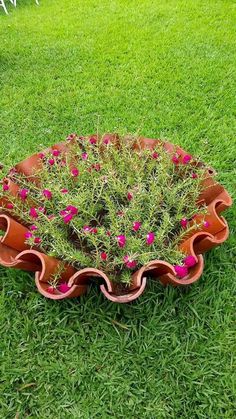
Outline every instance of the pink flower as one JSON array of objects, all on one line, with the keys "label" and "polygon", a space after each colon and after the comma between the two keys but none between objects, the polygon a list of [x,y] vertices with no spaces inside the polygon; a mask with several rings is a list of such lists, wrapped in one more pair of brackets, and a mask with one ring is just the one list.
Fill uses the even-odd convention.
[{"label": "pink flower", "polygon": [[66,225],[67,224],[74,218],[74,215],[71,213],[69,213],[63,217],[63,221]]},{"label": "pink flower", "polygon": [[31,231],[35,231],[39,228],[35,225],[31,225],[30,228]]},{"label": "pink flower", "polygon": [[175,265],[177,266],[174,266],[175,271],[177,275],[179,278],[183,278],[187,276],[188,274],[188,268],[185,266]]},{"label": "pink flower", "polygon": [[31,208],[30,209],[29,214],[31,218],[36,218],[34,219],[38,218],[38,214],[35,208],[33,207]]},{"label": "pink flower", "polygon": [[185,156],[184,154],[183,160],[183,164],[187,164],[191,161],[192,157],[190,154],[186,154]]},{"label": "pink flower", "polygon": [[84,153],[81,154],[82,161],[83,160],[87,160],[88,158],[88,154],[84,152]]},{"label": "pink flower", "polygon": [[49,189],[44,189],[42,192],[42,193],[45,198],[50,200],[52,198],[52,194],[51,191],[47,190]]},{"label": "pink flower", "polygon": [[63,216],[67,215],[68,211],[66,210],[63,210],[59,211],[59,213],[62,217]]},{"label": "pink flower", "polygon": [[138,231],[139,230],[141,226],[141,222],[137,221],[136,221],[132,223],[134,224],[133,225],[132,230],[134,231]]},{"label": "pink flower", "polygon": [[2,188],[4,192],[9,190],[9,185],[5,184],[4,183]]},{"label": "pink flower", "polygon": [[77,177],[79,174],[79,170],[77,168],[73,168],[71,171],[71,175],[74,177]]},{"label": "pink flower", "polygon": [[77,136],[77,134],[75,133],[71,133],[73,134],[69,134],[67,137],[67,141],[70,141],[76,138]]},{"label": "pink flower", "polygon": [[41,239],[40,237],[35,237],[34,242],[36,244],[40,244],[42,240]]},{"label": "pink flower", "polygon": [[71,288],[67,283],[62,283],[58,285],[58,288],[59,292],[64,293],[68,292]]},{"label": "pink flower", "polygon": [[94,145],[95,144],[97,143],[97,138],[94,136],[92,136],[89,140],[90,144]]},{"label": "pink flower", "polygon": [[13,210],[14,206],[12,203],[7,203],[6,206],[6,208],[11,210],[12,208]]},{"label": "pink flower", "polygon": [[192,173],[191,176],[193,179],[199,178],[198,177],[197,173]]},{"label": "pink flower", "polygon": [[50,214],[50,216],[49,214],[47,218],[49,219],[47,220],[52,220],[56,217],[55,216],[54,214]]},{"label": "pink flower", "polygon": [[150,245],[154,242],[155,238],[155,234],[153,232],[149,232],[146,237],[146,244],[149,245]]},{"label": "pink flower", "polygon": [[106,137],[108,138],[105,137],[103,140],[103,144],[108,145],[110,142],[110,138]]},{"label": "pink flower", "polygon": [[188,222],[189,221],[185,218],[182,218],[184,219],[181,219],[180,223],[183,229],[184,227],[184,229],[187,228]]},{"label": "pink flower", "polygon": [[126,243],[126,239],[125,235],[120,235],[115,238],[117,238],[118,246],[122,248],[124,247]]},{"label": "pink flower", "polygon": [[55,294],[55,288],[53,286],[49,286],[46,290],[47,292],[51,294]]},{"label": "pink flower", "polygon": [[208,228],[210,225],[211,224],[207,221],[204,221],[203,226],[206,228]]},{"label": "pink flower", "polygon": [[100,171],[101,169],[101,165],[98,163],[95,164],[91,166],[97,171]]},{"label": "pink flower", "polygon": [[91,228],[91,233],[96,234],[97,234],[98,230],[97,228]]},{"label": "pink flower", "polygon": [[51,157],[48,161],[48,163],[51,167],[52,166],[55,164],[55,160],[52,158]]},{"label": "pink flower", "polygon": [[38,210],[43,213],[47,212],[46,211],[46,208],[41,206],[37,208],[39,209]]},{"label": "pink flower", "polygon": [[153,160],[154,159],[158,159],[159,155],[157,152],[153,152],[152,155]]},{"label": "pink flower", "polygon": [[60,161],[60,165],[63,167],[67,166],[66,165],[66,160],[64,159]]},{"label": "pink flower", "polygon": [[126,263],[126,267],[130,269],[134,269],[137,265],[137,262],[134,260],[130,260]]},{"label": "pink flower", "polygon": [[56,149],[52,151],[52,155],[56,157],[57,157],[62,153],[58,150]]},{"label": "pink flower", "polygon": [[123,258],[125,265],[126,263],[126,267],[130,269],[134,269],[137,265],[137,262],[135,260],[129,259],[131,258],[127,255]]},{"label": "pink flower", "polygon": [[24,234],[26,240],[27,238],[27,240],[33,237],[33,234],[29,231]]},{"label": "pink flower", "polygon": [[188,256],[183,259],[183,261],[184,265],[189,268],[195,266],[197,262],[195,257],[191,255]]},{"label": "pink flower", "polygon": [[64,188],[62,190],[61,188],[61,193],[66,194],[68,193],[68,189]]},{"label": "pink flower", "polygon": [[83,231],[87,233],[87,232],[91,232],[91,227],[87,225],[86,224],[83,228]]},{"label": "pink flower", "polygon": [[42,159],[45,157],[45,154],[41,152],[41,153],[38,154],[38,156],[41,160]]},{"label": "pink flower", "polygon": [[27,197],[29,192],[28,189],[23,188],[23,190],[22,188],[19,192],[19,195],[22,200],[25,200]]},{"label": "pink flower", "polygon": [[77,215],[78,213],[78,208],[72,205],[68,205],[66,208],[66,211],[68,211],[73,215]]},{"label": "pink flower", "polygon": [[101,252],[100,256],[103,261],[107,260],[107,253],[105,252]]},{"label": "pink flower", "polygon": [[177,155],[175,155],[172,157],[172,161],[176,166],[179,162],[179,159]]},{"label": "pink flower", "polygon": [[133,198],[133,194],[130,192],[128,192],[127,194],[127,198],[130,202]]}]

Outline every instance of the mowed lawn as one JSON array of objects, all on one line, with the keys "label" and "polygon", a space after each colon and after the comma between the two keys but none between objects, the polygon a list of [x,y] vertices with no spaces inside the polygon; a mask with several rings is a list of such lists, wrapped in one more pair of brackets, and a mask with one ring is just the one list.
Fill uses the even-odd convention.
[{"label": "mowed lawn", "polygon": [[[138,132],[144,136],[166,138],[212,164],[219,174],[219,178],[233,196],[235,189],[236,129],[235,115],[236,67],[236,3],[232,0],[169,0],[165,1],[139,0],[42,0],[38,8],[32,0],[19,0],[16,10],[6,1],[10,14],[6,17],[0,7],[0,161],[10,165],[76,131],[82,134],[101,132]],[[235,369],[236,337],[234,320],[235,306],[235,229],[236,210],[231,208],[225,215],[230,225],[231,235],[228,241],[205,256],[205,271],[200,281],[186,290],[161,287],[160,283],[150,283],[142,298],[128,305],[116,305],[106,300],[95,287],[85,297],[69,301],[53,302],[38,294],[31,274],[0,268],[1,278],[0,310],[2,367],[0,396],[1,418],[79,419],[108,418],[120,419],[201,418],[211,419],[235,418]]]}]

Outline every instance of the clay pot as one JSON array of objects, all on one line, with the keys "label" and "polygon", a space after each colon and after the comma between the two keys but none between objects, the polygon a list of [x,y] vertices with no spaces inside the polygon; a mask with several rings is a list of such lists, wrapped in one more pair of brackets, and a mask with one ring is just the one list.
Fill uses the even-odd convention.
[{"label": "clay pot", "polygon": [[[72,267],[67,265],[58,282],[68,284],[66,292],[62,293],[57,289],[51,290],[49,286],[51,280],[56,272],[60,262],[56,259],[48,256],[37,250],[29,248],[25,243],[24,233],[28,230],[18,222],[7,215],[5,206],[7,202],[5,197],[0,203],[4,210],[0,216],[0,227],[6,232],[0,240],[0,264],[6,267],[11,267],[23,269],[35,272],[35,282],[40,293],[46,297],[55,300],[79,296],[86,292],[88,286],[93,278],[99,279],[101,293],[111,301],[119,303],[127,303],[139,297],[145,289],[148,277],[158,280],[164,285],[170,284],[174,286],[185,286],[196,282],[203,272],[204,264],[203,253],[222,243],[228,238],[229,230],[227,223],[220,213],[232,205],[232,199],[222,185],[216,182],[213,177],[214,171],[209,169],[203,182],[203,190],[195,207],[204,203],[207,207],[207,214],[204,220],[209,222],[209,227],[204,227],[201,216],[196,216],[195,220],[203,226],[195,229],[190,234],[185,236],[180,246],[181,250],[187,254],[194,256],[197,262],[195,266],[189,269],[188,277],[181,279],[177,277],[173,266],[163,260],[154,260],[141,268],[132,275],[131,285],[126,288],[122,288],[111,281],[104,272],[93,268],[87,268],[77,271]],[[183,156],[187,154],[184,150],[167,142],[163,143],[160,139],[140,138],[134,146],[134,150],[153,149],[160,143],[169,154],[177,153],[179,157],[179,163],[182,163]],[[34,173],[40,166],[41,162],[38,153],[14,166],[17,171],[26,175],[34,182],[41,182]],[[43,152],[58,149],[65,154],[74,140],[72,142],[60,143]],[[10,186],[10,193],[17,196],[19,187],[8,179],[4,179]],[[103,138],[118,144],[118,136],[114,134],[107,134]],[[92,136],[97,139],[96,135]]]}]

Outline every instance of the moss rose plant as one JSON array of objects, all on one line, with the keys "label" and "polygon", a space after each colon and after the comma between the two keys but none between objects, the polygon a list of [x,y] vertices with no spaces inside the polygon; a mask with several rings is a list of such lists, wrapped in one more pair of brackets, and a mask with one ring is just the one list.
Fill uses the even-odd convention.
[{"label": "moss rose plant", "polygon": [[[8,196],[8,203],[5,210],[29,228],[24,238],[31,247],[39,247],[44,252],[61,260],[61,270],[65,261],[79,269],[90,267],[101,269],[114,281],[128,284],[131,278],[130,272],[136,270],[153,259],[165,260],[174,265],[178,276],[184,277],[196,262],[192,256],[187,256],[180,251],[179,246],[183,238],[195,226],[193,221],[196,213],[204,213],[206,208],[198,208],[195,203],[200,194],[205,169],[189,155],[185,155],[180,165],[177,153],[169,154],[160,143],[154,150],[139,150],[134,148],[140,139],[134,136],[113,137],[112,141],[110,136],[78,137],[75,133],[67,136],[68,148],[66,152],[55,149],[39,154],[42,164],[36,175],[37,181],[11,170],[7,177],[20,186],[18,196],[14,197],[8,193],[8,185],[3,181],[1,195]],[[58,285],[56,276],[54,285]]]}]

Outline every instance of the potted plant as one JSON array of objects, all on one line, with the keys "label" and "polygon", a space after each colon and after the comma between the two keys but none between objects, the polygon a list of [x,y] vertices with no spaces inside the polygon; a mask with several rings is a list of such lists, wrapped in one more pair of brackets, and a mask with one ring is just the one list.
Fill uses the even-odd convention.
[{"label": "potted plant", "polygon": [[109,300],[117,302],[128,302],[138,297],[144,290],[149,276],[159,279],[164,285],[168,284],[185,286],[198,280],[203,270],[203,253],[227,239],[229,232],[227,224],[220,213],[231,205],[231,198],[222,186],[215,181],[213,171],[179,147],[160,140],[108,134],[83,137],[71,133],[66,141],[34,155],[18,164],[7,173],[2,180],[0,226],[3,232],[0,244],[0,263],[4,266],[34,271],[37,288],[45,296],[52,299],[61,299],[82,295],[93,280],[99,281],[101,291]]}]

